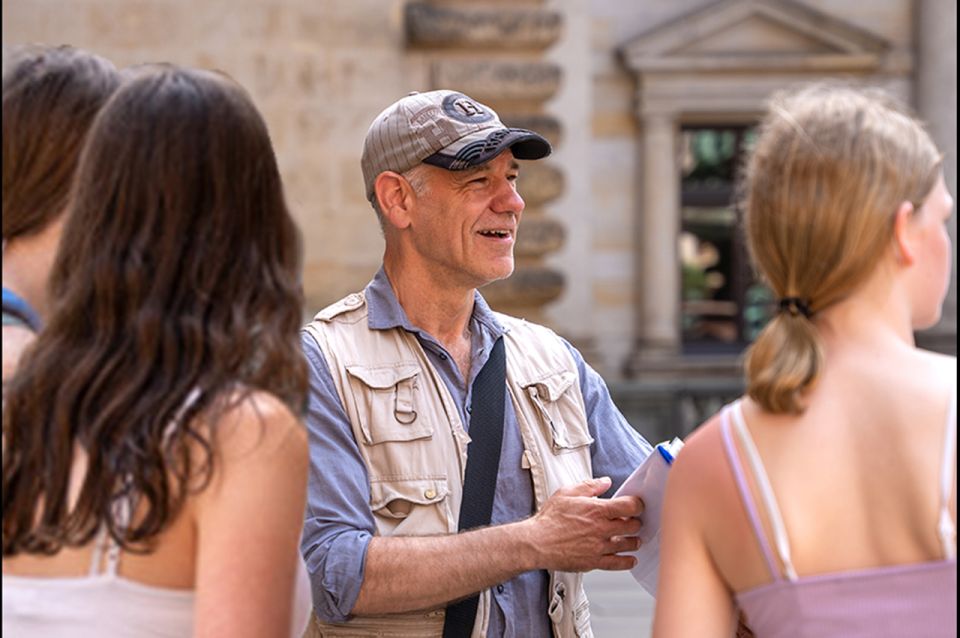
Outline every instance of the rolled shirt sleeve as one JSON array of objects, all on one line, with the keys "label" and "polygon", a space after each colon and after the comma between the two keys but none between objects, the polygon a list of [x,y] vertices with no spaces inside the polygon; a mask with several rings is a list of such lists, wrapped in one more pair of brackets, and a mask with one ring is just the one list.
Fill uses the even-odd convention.
[{"label": "rolled shirt sleeve", "polygon": [[320,619],[329,622],[342,622],[347,619],[357,600],[363,580],[366,552],[375,530],[375,522],[369,507],[370,498],[368,476],[349,421],[320,348],[312,336],[305,332],[302,336],[303,351],[308,365],[310,387],[306,419],[309,436],[310,462],[307,499],[301,549],[311,580],[314,608]]},{"label": "rolled shirt sleeve", "polygon": [[575,359],[579,374],[581,391],[584,399],[589,432],[595,442],[590,446],[594,477],[609,476],[613,484],[604,497],[610,497],[634,470],[653,450],[651,444],[631,426],[614,403],[604,381],[571,344],[562,340]]}]

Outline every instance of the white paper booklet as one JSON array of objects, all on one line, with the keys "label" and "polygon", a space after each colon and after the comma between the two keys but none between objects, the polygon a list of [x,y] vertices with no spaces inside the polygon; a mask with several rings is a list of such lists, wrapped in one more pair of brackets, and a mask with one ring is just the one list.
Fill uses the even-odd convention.
[{"label": "white paper booklet", "polygon": [[683,442],[675,437],[672,441],[660,443],[644,461],[623,483],[613,496],[631,495],[640,496],[644,503],[644,511],[640,518],[644,522],[640,531],[641,547],[635,552],[628,553],[637,558],[637,564],[631,571],[632,575],[648,593],[656,597],[659,561],[659,544],[663,498],[668,471],[673,461],[683,446]]}]

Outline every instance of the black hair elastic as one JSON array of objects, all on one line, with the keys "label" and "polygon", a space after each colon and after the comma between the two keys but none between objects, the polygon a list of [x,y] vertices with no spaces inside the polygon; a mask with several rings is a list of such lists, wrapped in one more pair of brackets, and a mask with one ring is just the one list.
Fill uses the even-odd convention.
[{"label": "black hair elastic", "polygon": [[794,316],[801,315],[809,319],[812,315],[808,302],[802,298],[796,297],[784,297],[779,300],[779,308],[780,312],[787,312]]}]

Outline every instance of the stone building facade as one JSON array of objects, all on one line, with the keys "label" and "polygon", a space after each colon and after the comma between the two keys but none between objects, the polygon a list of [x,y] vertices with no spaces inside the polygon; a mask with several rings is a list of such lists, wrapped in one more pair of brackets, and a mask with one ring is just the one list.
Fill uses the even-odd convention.
[{"label": "stone building facade", "polygon": [[[383,244],[373,212],[364,198],[358,159],[367,125],[384,106],[410,91],[446,87],[459,89],[495,107],[509,124],[538,129],[555,144],[552,158],[523,168],[519,186],[529,205],[519,237],[517,273],[486,291],[496,307],[549,324],[582,348],[590,361],[606,376],[621,406],[645,433],[686,431],[720,400],[740,391],[739,353],[749,336],[745,310],[757,289],[745,267],[722,171],[703,162],[718,151],[734,162],[771,92],[797,82],[840,77],[852,82],[884,86],[916,107],[946,155],[947,183],[956,194],[956,3],[952,0],[877,0],[867,3],[802,0],[350,0],[3,0],[3,47],[26,42],[68,43],[98,52],[123,65],[162,60],[224,70],[248,88],[270,126],[291,205],[303,229],[306,256],[304,284],[312,311],[366,284],[379,264]],[[953,279],[942,323],[919,339],[940,351],[956,351],[956,283]],[[690,241],[702,270],[688,268]],[[693,179],[704,166],[715,174],[701,184]]]}]

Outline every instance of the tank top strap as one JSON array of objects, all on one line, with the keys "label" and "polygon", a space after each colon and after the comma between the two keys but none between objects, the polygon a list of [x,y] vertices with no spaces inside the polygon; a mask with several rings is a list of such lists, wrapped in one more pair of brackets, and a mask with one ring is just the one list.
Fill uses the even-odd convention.
[{"label": "tank top strap", "polygon": [[107,544],[108,534],[105,526],[101,526],[96,534],[93,547],[89,572],[89,576],[93,577],[98,575],[100,571],[100,564],[103,558],[104,550]]},{"label": "tank top strap", "polygon": [[745,473],[731,435],[729,414],[731,410],[730,406],[726,406],[721,412],[721,432],[724,448],[733,472],[736,485],[746,509],[747,515],[756,537],[762,554],[772,578],[775,581],[781,580],[781,576],[774,560],[770,546],[764,533],[754,500],[745,479]]},{"label": "tank top strap", "polygon": [[746,454],[752,471],[757,482],[762,502],[769,518],[774,536],[774,542],[787,579],[794,581],[798,578],[792,562],[788,539],[782,517],[766,472],[757,449],[743,418],[741,400],[736,400],[731,407],[734,423],[734,427]]},{"label": "tank top strap", "polygon": [[[101,574],[99,568],[105,557],[105,562],[102,574],[112,577],[117,576],[120,561],[121,547],[113,537],[109,535],[106,525],[102,525],[98,532],[94,545],[89,575],[94,576]],[[129,499],[123,498],[116,502],[113,506],[116,524],[122,529],[126,528],[130,523],[132,510],[132,505]]]},{"label": "tank top strap", "polygon": [[956,559],[956,527],[949,510],[949,502],[952,489],[955,468],[956,432],[957,392],[955,387],[952,392],[945,426],[945,438],[941,468],[940,483],[940,509],[938,525],[938,532],[943,548],[945,559]]}]

